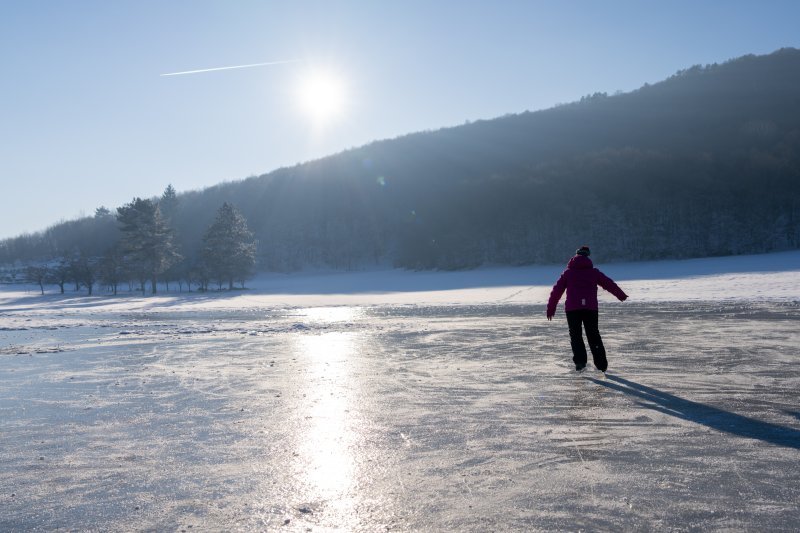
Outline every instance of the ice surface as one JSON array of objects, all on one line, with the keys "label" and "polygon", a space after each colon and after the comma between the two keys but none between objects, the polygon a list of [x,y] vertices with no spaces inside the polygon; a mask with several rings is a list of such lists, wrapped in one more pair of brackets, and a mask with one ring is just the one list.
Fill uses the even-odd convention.
[{"label": "ice surface", "polygon": [[477,273],[431,273],[309,274],[265,277],[244,293],[106,297],[46,295],[8,290],[0,294],[0,530],[416,530],[794,530],[800,522],[800,409],[798,405],[800,325],[798,254],[776,254],[754,266],[666,265],[598,265],[633,296],[628,303],[602,301],[600,325],[609,354],[609,377],[592,370],[574,375],[563,313],[550,323],[544,319],[544,299],[560,269],[492,269]]}]

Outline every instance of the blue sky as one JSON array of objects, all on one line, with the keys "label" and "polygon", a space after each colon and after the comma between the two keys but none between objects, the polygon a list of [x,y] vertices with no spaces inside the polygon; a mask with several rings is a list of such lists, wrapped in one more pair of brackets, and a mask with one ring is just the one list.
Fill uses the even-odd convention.
[{"label": "blue sky", "polygon": [[[785,46],[800,47],[800,2],[792,1],[488,1],[318,2],[294,1],[84,1],[0,0],[0,238],[40,230],[62,219],[93,213],[100,204],[113,209],[138,196],[158,196],[170,182],[180,192],[259,174],[384,138],[517,112],[547,108],[598,91],[628,91],[659,80],[693,64],[720,62],[749,53],[764,54]],[[321,129],[294,104],[300,78],[315,69],[333,72],[345,83],[348,106]],[[282,65],[169,77],[160,73],[283,60],[300,60]]]}]

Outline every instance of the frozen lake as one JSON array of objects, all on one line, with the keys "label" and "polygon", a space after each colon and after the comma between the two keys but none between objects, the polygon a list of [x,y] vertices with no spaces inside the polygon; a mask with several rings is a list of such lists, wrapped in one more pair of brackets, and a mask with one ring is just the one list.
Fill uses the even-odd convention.
[{"label": "frozen lake", "polygon": [[107,300],[24,298],[5,300],[0,349],[0,530],[56,529],[155,530],[561,530],[658,529],[795,530],[800,522],[800,423],[798,351],[800,344],[800,306],[792,301],[603,304],[601,328],[609,353],[609,375],[573,375],[564,313],[546,322],[543,304],[413,305],[386,304],[319,307],[258,307],[173,306],[170,301],[129,311]]}]

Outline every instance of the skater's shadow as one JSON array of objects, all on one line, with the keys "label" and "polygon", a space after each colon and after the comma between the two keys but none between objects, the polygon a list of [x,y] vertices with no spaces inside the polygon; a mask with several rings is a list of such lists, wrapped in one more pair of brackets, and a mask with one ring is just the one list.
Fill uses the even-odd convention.
[{"label": "skater's shadow", "polygon": [[600,385],[642,399],[641,405],[672,416],[704,425],[710,428],[748,438],[757,439],[774,445],[800,449],[800,430],[747,417],[708,405],[692,401],[616,376],[607,376],[606,380],[589,379]]}]

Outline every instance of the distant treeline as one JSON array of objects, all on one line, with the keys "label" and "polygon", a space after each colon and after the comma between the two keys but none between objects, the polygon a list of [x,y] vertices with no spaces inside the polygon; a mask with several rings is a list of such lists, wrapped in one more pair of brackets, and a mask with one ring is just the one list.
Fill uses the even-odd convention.
[{"label": "distant treeline", "polygon": [[168,291],[171,281],[181,291],[185,288],[190,291],[193,285],[202,290],[208,290],[210,283],[215,282],[220,290],[226,284],[228,289],[234,289],[234,281],[243,284],[253,272],[257,244],[248,228],[245,220],[235,207],[225,202],[216,213],[216,217],[204,232],[200,245],[187,256],[182,255],[183,249],[175,242],[176,232],[174,217],[181,205],[171,184],[158,201],[138,198],[118,209],[115,216],[106,208],[98,208],[92,223],[86,225],[96,230],[90,237],[101,237],[97,240],[76,243],[66,251],[35,260],[29,260],[27,265],[5,270],[6,281],[24,281],[37,284],[44,295],[45,285],[57,285],[63,295],[66,286],[74,285],[76,291],[86,287],[90,296],[97,284],[116,295],[120,286],[127,286],[129,291],[141,290],[143,294],[149,281],[151,293],[156,293],[161,282]]},{"label": "distant treeline", "polygon": [[[666,80],[626,94],[592,94],[575,103],[376,142],[326,158],[240,181],[180,194],[170,222],[184,269],[198,263],[205,233],[221,203],[236,205],[258,242],[257,269],[289,271],[311,266],[353,270],[380,263],[414,269],[463,269],[488,264],[518,265],[564,261],[578,245],[589,244],[602,260],[636,260],[741,254],[800,248],[800,50],[783,49],[766,56],[747,56],[718,65],[696,66],[680,72]],[[98,216],[58,224],[42,232],[0,242],[0,263],[50,260],[69,251],[99,258],[122,237],[115,217]]]}]

